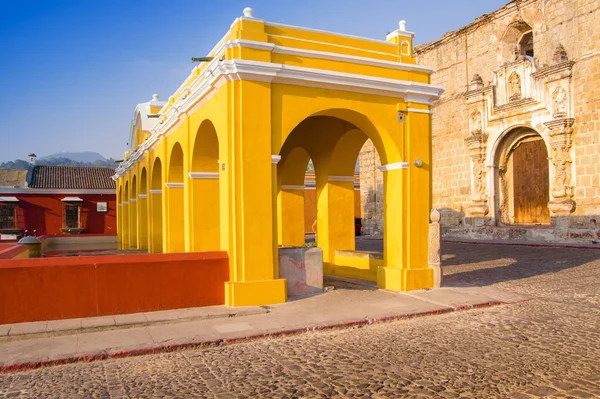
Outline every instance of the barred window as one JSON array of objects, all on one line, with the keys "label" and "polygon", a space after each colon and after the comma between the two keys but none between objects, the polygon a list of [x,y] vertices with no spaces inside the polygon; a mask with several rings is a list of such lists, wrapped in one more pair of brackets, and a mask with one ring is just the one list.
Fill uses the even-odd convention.
[{"label": "barred window", "polygon": [[80,228],[80,204],[64,204],[64,228]]},{"label": "barred window", "polygon": [[15,204],[9,203],[0,204],[0,229],[16,229],[16,208]]}]

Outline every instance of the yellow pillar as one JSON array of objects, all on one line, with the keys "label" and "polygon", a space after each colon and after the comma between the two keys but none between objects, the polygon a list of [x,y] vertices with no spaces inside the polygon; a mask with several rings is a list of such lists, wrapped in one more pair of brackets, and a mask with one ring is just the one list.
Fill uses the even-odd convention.
[{"label": "yellow pillar", "polygon": [[[117,207],[117,231],[118,249],[121,250],[123,249],[123,217],[122,204],[118,202]],[[120,202],[123,199],[119,199]]]},{"label": "yellow pillar", "polygon": [[228,223],[232,236],[230,248],[230,281],[226,283],[226,305],[233,306],[261,305],[286,302],[286,289],[285,280],[278,278],[274,255],[276,241],[274,235],[273,194],[275,171],[272,163],[271,142],[271,92],[269,83],[246,81],[234,81],[232,90],[241,98],[233,107],[234,122],[232,130],[229,172],[230,176],[229,187],[233,211]]},{"label": "yellow pillar", "polygon": [[[401,291],[406,291],[433,287],[433,271],[428,264],[428,241],[429,215],[432,203],[431,180],[431,127],[430,112],[426,106],[408,103],[405,113],[404,131],[405,141],[405,162],[383,166],[384,174],[385,209],[384,222],[384,257],[387,267],[380,268],[378,272],[378,285],[383,288]],[[390,242],[391,237],[401,245]]]},{"label": "yellow pillar", "polygon": [[317,172],[317,186],[318,192],[317,213],[318,217],[317,224],[317,244],[323,251],[324,274],[335,274],[335,250],[355,250],[354,221],[354,176],[320,176]]},{"label": "yellow pillar", "polygon": [[137,215],[138,211],[137,202],[137,198],[130,198],[129,201],[130,225],[129,229],[130,233],[129,242],[129,248],[135,249],[138,248],[137,243],[138,236],[137,235],[138,230]]},{"label": "yellow pillar", "polygon": [[150,223],[150,228],[149,230],[150,236],[149,245],[150,243],[149,252],[152,253],[163,253],[163,242],[162,238],[163,234],[162,209],[162,190],[158,189],[149,189],[150,200],[149,207],[150,211],[150,215],[149,219]]},{"label": "yellow pillar", "polygon": [[127,200],[123,202],[122,206],[123,216],[123,242],[122,249],[129,249],[130,235],[129,228],[130,224],[129,211],[129,204]]},{"label": "yellow pillar", "polygon": [[212,251],[216,251],[220,250],[220,202],[219,172],[189,172],[189,184],[191,188],[191,206],[190,210],[191,228],[191,250],[195,252]]},{"label": "yellow pillar", "polygon": [[165,197],[166,201],[166,233],[163,238],[163,242],[167,253],[185,252],[184,205],[184,183],[180,183],[165,183],[165,189],[166,193]]},{"label": "yellow pillar", "polygon": [[304,193],[304,185],[282,185],[278,192],[277,199],[278,224],[280,227],[278,231],[278,244],[285,246],[303,246],[305,243],[305,233],[304,208],[305,204]]},{"label": "yellow pillar", "polygon": [[147,194],[138,194],[137,204],[138,234],[137,249],[148,249],[149,246],[148,243],[149,236],[148,231],[148,203]]}]

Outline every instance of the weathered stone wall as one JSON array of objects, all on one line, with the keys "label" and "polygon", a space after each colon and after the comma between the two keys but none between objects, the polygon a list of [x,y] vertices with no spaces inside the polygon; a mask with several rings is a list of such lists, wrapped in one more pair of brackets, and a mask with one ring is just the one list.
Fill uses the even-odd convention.
[{"label": "weathered stone wall", "polygon": [[[431,84],[445,86],[446,92],[434,106],[433,127],[433,206],[441,210],[445,236],[472,238],[491,238],[565,241],[599,239],[596,223],[600,216],[600,45],[600,0],[514,0],[495,12],[480,17],[471,24],[415,49],[417,63],[434,68]],[[497,154],[508,134],[518,127],[529,128],[543,138],[549,154],[551,224],[547,226],[504,226],[501,222],[500,177]],[[533,58],[514,53],[521,35],[530,29],[533,34]],[[369,191],[374,180],[361,171],[361,192]],[[519,75],[518,96],[514,96],[513,74]],[[563,90],[566,99],[557,99],[557,90]],[[373,210],[367,202],[363,208]],[[363,153],[360,160],[369,157]]]},{"label": "weathered stone wall", "polygon": [[368,140],[362,148],[359,156],[360,178],[361,211],[362,219],[362,228],[361,232],[363,235],[380,236],[383,234],[383,179],[382,172],[377,168],[381,165],[379,156],[371,140]]}]

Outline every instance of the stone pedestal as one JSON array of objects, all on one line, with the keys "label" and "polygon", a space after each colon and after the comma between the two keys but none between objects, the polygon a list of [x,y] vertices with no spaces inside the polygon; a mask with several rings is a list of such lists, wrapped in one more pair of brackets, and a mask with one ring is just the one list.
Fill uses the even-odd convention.
[{"label": "stone pedestal", "polygon": [[283,247],[279,249],[279,277],[286,280],[288,296],[306,296],[315,295],[323,292],[323,256],[321,248],[293,247]]}]

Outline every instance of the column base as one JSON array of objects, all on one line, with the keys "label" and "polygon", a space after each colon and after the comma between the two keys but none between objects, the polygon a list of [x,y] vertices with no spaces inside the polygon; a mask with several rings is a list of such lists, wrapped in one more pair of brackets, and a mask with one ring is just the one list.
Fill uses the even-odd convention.
[{"label": "column base", "polygon": [[434,277],[434,271],[432,268],[408,269],[379,266],[377,273],[377,283],[379,288],[394,291],[402,292],[430,288],[434,288],[435,284]]},{"label": "column base", "polygon": [[281,303],[285,303],[287,298],[286,279],[278,279],[274,280],[268,280],[241,282],[225,282],[225,304],[230,307],[243,306],[257,306]]}]

